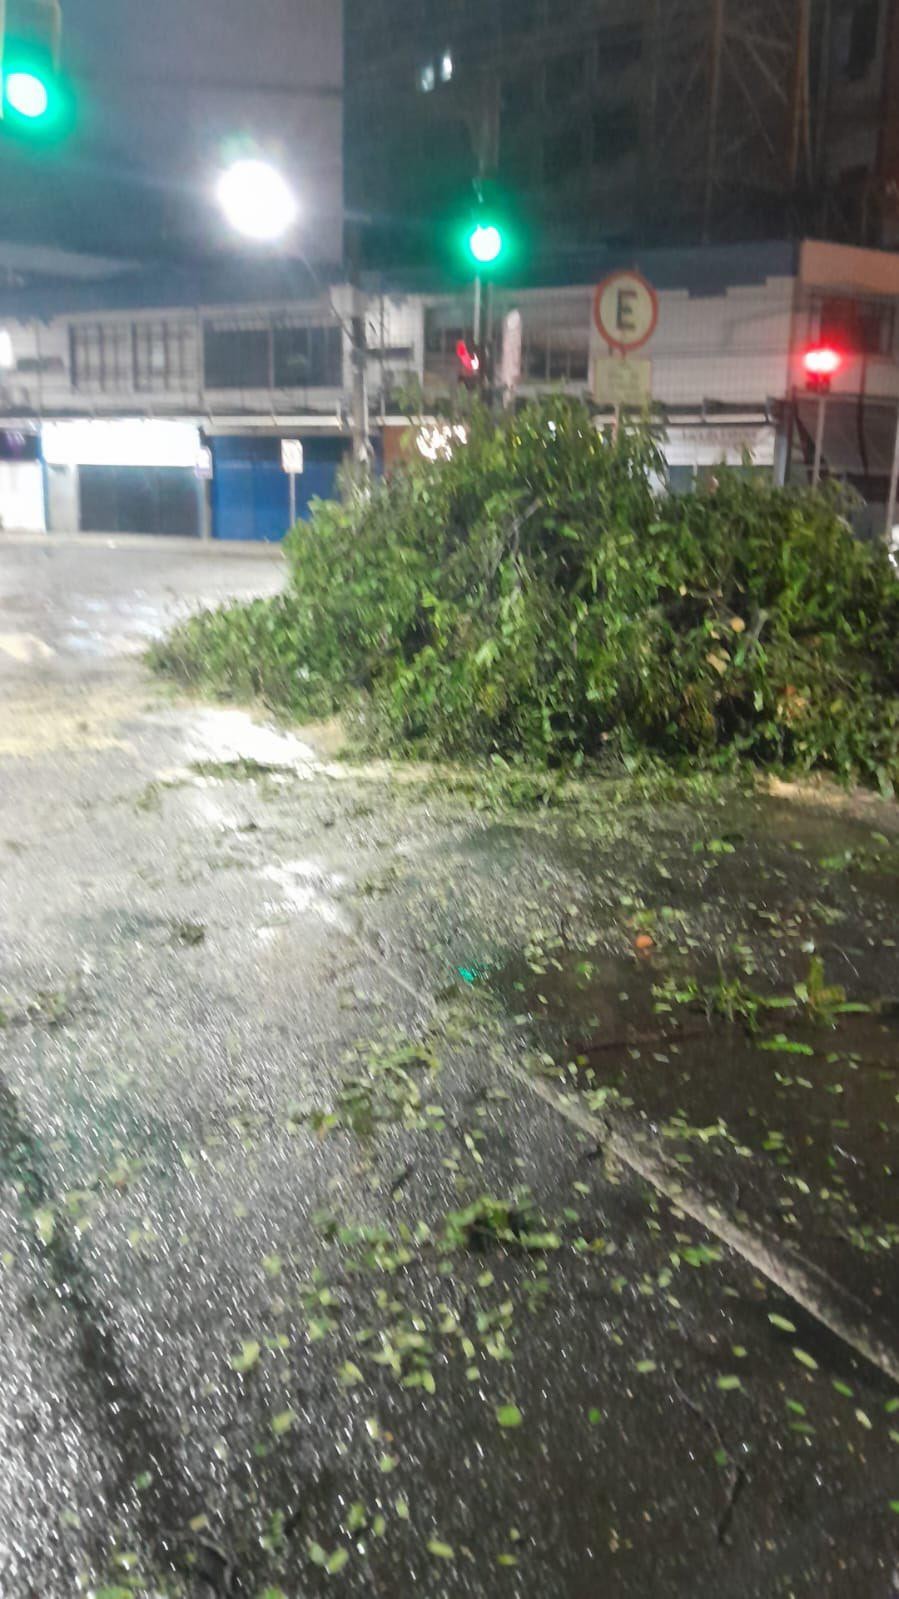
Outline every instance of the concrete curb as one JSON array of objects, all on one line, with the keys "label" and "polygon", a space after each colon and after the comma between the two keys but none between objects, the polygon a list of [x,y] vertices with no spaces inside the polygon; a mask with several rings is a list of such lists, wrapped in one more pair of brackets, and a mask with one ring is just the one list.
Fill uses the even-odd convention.
[{"label": "concrete curb", "polygon": [[499,1063],[504,1071],[595,1142],[597,1149],[626,1166],[719,1240],[844,1343],[899,1385],[899,1347],[893,1327],[872,1326],[869,1309],[814,1262],[804,1261],[783,1239],[747,1218],[731,1216],[720,1201],[666,1157],[651,1132],[646,1137],[610,1112],[601,1117],[588,1111],[576,1094],[558,1089],[507,1057]]}]

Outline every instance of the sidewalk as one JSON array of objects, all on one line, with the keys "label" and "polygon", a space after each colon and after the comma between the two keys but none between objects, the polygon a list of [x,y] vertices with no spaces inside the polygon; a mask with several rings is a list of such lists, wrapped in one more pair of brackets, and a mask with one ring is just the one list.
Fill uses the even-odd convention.
[{"label": "sidewalk", "polygon": [[280,542],[219,540],[180,536],[87,532],[45,533],[11,529],[0,529],[0,549],[6,544],[92,547],[154,549],[182,553],[251,556],[277,560],[283,558],[283,550]]}]

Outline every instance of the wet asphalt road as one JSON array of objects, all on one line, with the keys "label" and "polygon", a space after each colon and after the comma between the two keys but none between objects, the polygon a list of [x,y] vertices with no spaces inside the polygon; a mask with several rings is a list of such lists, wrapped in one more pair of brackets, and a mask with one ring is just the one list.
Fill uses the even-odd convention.
[{"label": "wet asphalt road", "polygon": [[[890,1596],[899,1593],[899,1407],[892,1386],[642,1183],[605,1166],[595,1147],[506,1072],[509,1061],[559,1065],[551,1013],[574,962],[593,961],[581,1001],[570,991],[561,1018],[598,1029],[644,976],[634,957],[635,874],[646,890],[648,860],[695,873],[694,842],[725,831],[722,821],[673,805],[660,839],[645,816],[610,818],[608,836],[477,811],[445,783],[326,759],[316,737],[285,735],[238,710],[189,704],[146,676],[136,651],[175,614],[201,599],[272,591],[281,571],[268,557],[0,543],[0,1331],[0,1594],[6,1599],[141,1595],[318,1595],[702,1596]],[[867,1206],[873,1244],[853,1280],[880,1310],[895,1246],[890,1142],[877,1145],[878,1183],[845,1194],[845,1206]],[[624,1093],[630,1064],[660,1122],[690,1101],[687,1065],[669,1095],[670,1046],[640,1052],[630,1041],[607,1075]],[[891,860],[829,911],[832,938],[859,951],[832,916],[890,911]],[[712,953],[714,884],[705,877],[682,911],[700,961]],[[789,931],[785,914],[765,974],[791,978],[809,928]],[[891,946],[879,935],[865,953],[880,992],[889,986]],[[879,1086],[875,1120],[894,1138],[895,1099]],[[893,1045],[879,1035],[873,1052],[888,1076]],[[790,1146],[803,1147],[802,1109],[791,1111]],[[758,1057],[785,1077],[793,1059]],[[849,1226],[834,1206],[827,1237]]]}]

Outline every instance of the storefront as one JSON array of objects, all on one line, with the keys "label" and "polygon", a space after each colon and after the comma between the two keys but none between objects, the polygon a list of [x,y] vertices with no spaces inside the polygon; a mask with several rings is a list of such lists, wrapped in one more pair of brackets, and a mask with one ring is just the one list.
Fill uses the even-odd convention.
[{"label": "storefront", "polygon": [[48,525],[52,531],[74,531],[202,537],[205,525],[206,485],[201,479],[202,441],[198,425],[181,420],[85,420],[45,422],[43,430],[43,454],[46,465]]},{"label": "storefront", "polygon": [[[284,537],[291,523],[291,481],[282,464],[282,436],[236,434],[214,437],[211,442],[213,461],[212,500],[212,535],[219,540],[276,541]],[[338,471],[349,447],[345,438],[331,436],[301,435],[303,471],[294,478],[294,506],[297,519],[308,519],[313,500],[336,498]]]}]

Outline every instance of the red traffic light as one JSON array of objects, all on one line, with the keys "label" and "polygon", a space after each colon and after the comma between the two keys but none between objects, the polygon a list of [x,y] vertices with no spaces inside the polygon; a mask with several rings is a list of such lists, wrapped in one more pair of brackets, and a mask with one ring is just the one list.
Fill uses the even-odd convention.
[{"label": "red traffic light", "polygon": [[459,339],[456,348],[456,355],[461,367],[463,375],[467,377],[476,377],[480,371],[480,358],[476,350],[470,348],[464,339]]},{"label": "red traffic light", "polygon": [[842,367],[844,360],[843,354],[831,345],[820,345],[809,348],[803,355],[803,366],[809,378],[819,382],[832,379]]}]

